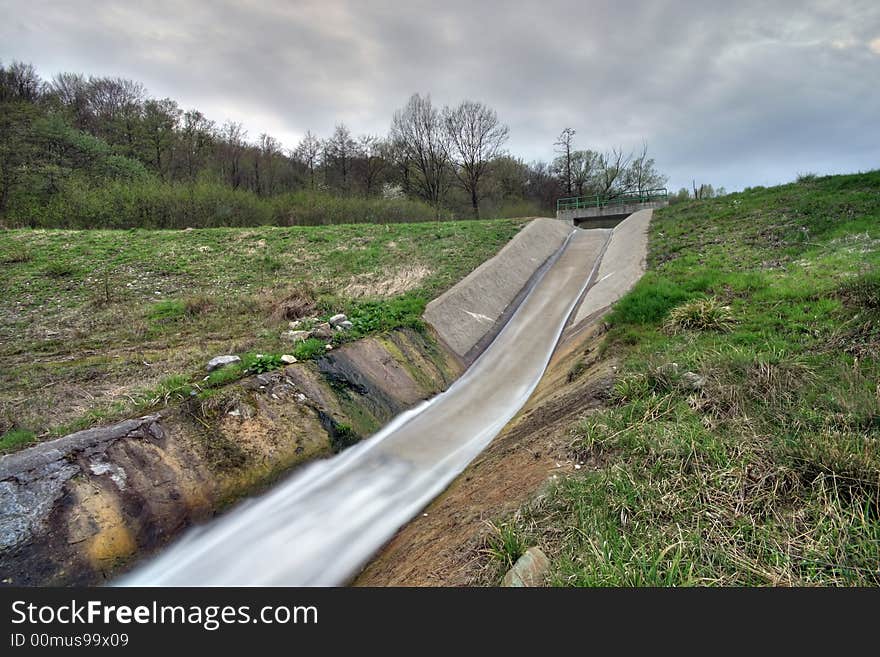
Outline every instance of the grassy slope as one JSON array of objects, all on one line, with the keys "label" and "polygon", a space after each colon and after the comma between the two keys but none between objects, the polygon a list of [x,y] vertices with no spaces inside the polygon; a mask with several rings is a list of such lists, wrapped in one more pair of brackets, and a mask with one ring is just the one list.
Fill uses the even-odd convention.
[{"label": "grassy slope", "polygon": [[425,304],[496,252],[524,225],[522,220],[497,221],[281,228],[211,229],[184,231],[106,231],[12,230],[0,232],[0,361],[0,434],[7,432],[0,449],[9,449],[28,441],[31,435],[54,435],[136,411],[185,395],[210,357],[224,353],[262,352],[269,354],[293,353],[293,347],[279,337],[288,322],[273,313],[281,299],[306,289],[318,302],[317,315],[345,311],[357,316],[355,336],[414,321]]},{"label": "grassy slope", "polygon": [[[657,212],[651,229],[648,273],[613,312],[604,348],[624,363],[608,407],[572,427],[572,452],[585,467],[524,510],[509,544],[543,543],[554,555],[554,582],[560,585],[823,585],[880,584],[880,266],[880,171],[867,174],[822,178],[769,189],[760,188],[706,202],[686,203]],[[707,298],[717,314],[733,319],[730,330],[672,330],[668,318],[673,307]],[[689,389],[685,372],[696,372],[705,380],[699,391]]]}]

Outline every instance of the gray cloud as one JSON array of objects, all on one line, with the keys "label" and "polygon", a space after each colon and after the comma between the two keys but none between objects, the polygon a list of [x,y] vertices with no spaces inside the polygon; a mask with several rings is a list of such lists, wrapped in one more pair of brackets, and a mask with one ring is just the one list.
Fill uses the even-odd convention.
[{"label": "gray cloud", "polygon": [[0,0],[0,58],[32,61],[45,76],[64,70],[123,76],[143,81],[154,95],[174,97],[186,107],[197,107],[219,122],[227,118],[244,121],[252,137],[265,130],[292,146],[307,129],[326,135],[339,120],[358,132],[386,133],[392,113],[414,92],[429,92],[440,105],[471,97],[489,103],[511,127],[510,150],[527,159],[551,159],[554,139],[563,127],[575,127],[582,148],[638,147],[644,138],[672,187],[688,185],[692,178],[731,188],[788,181],[799,171],[840,172],[880,167],[880,90],[880,5],[874,0],[791,2],[688,2],[654,1],[512,3],[498,0],[430,2],[234,0],[193,2],[162,0],[151,2]]}]

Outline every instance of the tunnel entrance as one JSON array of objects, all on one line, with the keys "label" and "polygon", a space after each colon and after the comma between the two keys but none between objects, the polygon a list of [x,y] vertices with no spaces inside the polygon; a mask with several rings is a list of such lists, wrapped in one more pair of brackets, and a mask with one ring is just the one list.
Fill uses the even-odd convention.
[{"label": "tunnel entrance", "polygon": [[626,213],[624,214],[608,215],[595,217],[577,218],[573,220],[574,225],[579,228],[585,229],[604,228],[614,228],[632,213]]}]

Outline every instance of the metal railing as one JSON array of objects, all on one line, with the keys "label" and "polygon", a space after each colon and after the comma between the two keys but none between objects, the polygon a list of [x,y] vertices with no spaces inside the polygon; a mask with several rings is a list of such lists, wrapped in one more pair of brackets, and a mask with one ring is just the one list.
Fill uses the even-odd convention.
[{"label": "metal railing", "polygon": [[644,190],[640,192],[615,195],[598,195],[562,198],[557,200],[557,211],[562,210],[588,208],[599,208],[612,206],[668,200],[668,191],[665,187],[660,189]]}]

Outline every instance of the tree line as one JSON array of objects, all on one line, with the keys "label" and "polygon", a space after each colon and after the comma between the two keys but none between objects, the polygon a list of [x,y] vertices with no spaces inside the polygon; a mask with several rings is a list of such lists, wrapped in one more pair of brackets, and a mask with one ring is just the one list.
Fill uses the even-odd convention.
[{"label": "tree line", "polygon": [[[342,122],[325,138],[308,131],[298,144],[287,147],[267,132],[251,138],[241,123],[229,120],[218,124],[196,109],[183,109],[172,98],[153,99],[141,83],[122,78],[60,73],[43,80],[31,64],[16,62],[0,66],[0,216],[14,223],[51,207],[87,215],[97,204],[122,206],[108,190],[141,189],[152,199],[167,187],[169,199],[186,197],[185,189],[198,189],[205,198],[217,195],[215,214],[224,215],[237,210],[221,207],[238,198],[238,206],[272,203],[272,212],[262,212],[260,221],[285,222],[282,197],[294,204],[317,198],[383,200],[383,209],[401,200],[419,217],[472,217],[546,213],[554,209],[557,197],[598,193],[613,195],[661,186],[664,182],[645,146],[637,153],[626,154],[619,148],[604,153],[575,149],[573,128],[562,131],[553,161],[527,163],[504,150],[510,131],[491,107],[468,99],[454,106],[436,107],[427,95],[414,94],[393,116],[387,135],[355,134]],[[137,210],[136,198],[128,210],[153,221],[154,205]]]}]

